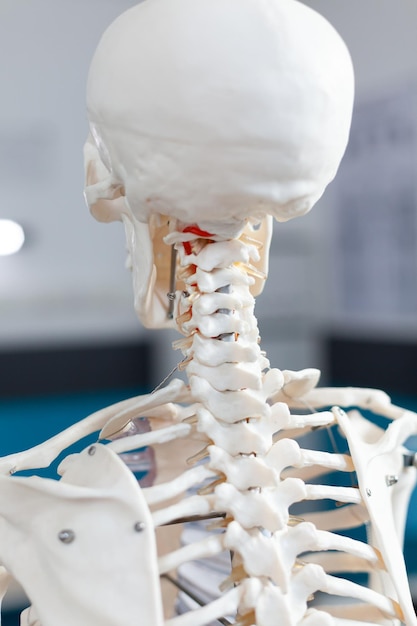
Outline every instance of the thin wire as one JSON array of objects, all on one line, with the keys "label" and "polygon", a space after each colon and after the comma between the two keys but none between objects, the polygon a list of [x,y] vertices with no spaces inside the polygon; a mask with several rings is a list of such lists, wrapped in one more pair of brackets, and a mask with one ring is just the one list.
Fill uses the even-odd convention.
[{"label": "thin wire", "polygon": [[184,357],[169,373],[152,391],[150,395],[154,394],[157,391],[168,381],[179,368],[180,366],[188,357]]},{"label": "thin wire", "polygon": [[[199,598],[184,585],[177,580],[172,577],[168,574],[164,574],[160,577],[167,580],[194,601],[200,606],[206,606],[207,603],[204,602]],[[217,618],[216,622],[218,622],[224,626],[232,626],[232,622],[224,618]]]},{"label": "thin wire", "polygon": [[[340,448],[338,447],[333,433],[331,429],[331,426],[327,425],[325,427],[330,440],[330,443],[333,449],[333,453],[341,454]],[[303,399],[301,400],[305,407],[313,414],[315,414],[320,413],[312,407],[308,402]]]}]

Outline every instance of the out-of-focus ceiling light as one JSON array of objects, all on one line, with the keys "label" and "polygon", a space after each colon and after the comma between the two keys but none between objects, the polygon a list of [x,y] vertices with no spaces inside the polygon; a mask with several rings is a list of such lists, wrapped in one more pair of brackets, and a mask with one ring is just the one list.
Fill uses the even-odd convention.
[{"label": "out-of-focus ceiling light", "polygon": [[0,256],[4,256],[13,254],[19,251],[23,245],[25,240],[25,234],[21,225],[9,219],[0,219]]}]

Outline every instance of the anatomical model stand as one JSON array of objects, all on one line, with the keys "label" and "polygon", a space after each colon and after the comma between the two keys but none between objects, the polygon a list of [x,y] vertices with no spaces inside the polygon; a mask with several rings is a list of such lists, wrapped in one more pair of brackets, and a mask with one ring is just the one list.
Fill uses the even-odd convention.
[{"label": "anatomical model stand", "polygon": [[[147,395],[121,402],[96,413],[36,448],[0,459],[0,550],[3,590],[12,576],[22,584],[32,603],[21,618],[25,626],[132,626],[197,626],[213,623],[265,626],[317,626],[416,625],[401,548],[408,500],[415,481],[414,457],[402,445],[417,429],[417,416],[392,405],[385,393],[367,389],[316,388],[320,372],[311,368],[298,372],[274,370],[261,350],[253,303],[265,280],[272,217],[281,222],[308,212],[335,174],[347,142],[353,98],[353,77],[349,54],[336,32],[321,16],[294,0],[147,0],[122,15],[104,34],[92,63],[88,85],[88,107],[91,135],[86,145],[86,197],[94,216],[103,221],[124,221],[134,281],[135,307],[145,326],[176,326],[183,335],[173,346],[181,350],[189,384],[177,379]],[[11,476],[17,470],[46,466],[71,443],[98,429],[100,442],[60,463],[61,481]],[[122,459],[149,445],[153,483],[140,486]],[[348,445],[346,454],[321,450],[323,438],[312,436],[336,426]],[[230,566],[219,587],[205,584],[205,565],[221,558]],[[362,408],[392,420],[385,432],[359,413]],[[359,526],[367,528],[367,541],[349,538],[348,531]],[[368,585],[349,580],[349,572],[368,573]],[[171,600],[175,588],[181,588],[181,601]],[[187,532],[190,523],[197,523],[198,533]],[[311,500],[323,505],[313,511]],[[204,599],[194,589],[205,589]],[[348,475],[347,487],[339,479]]]}]

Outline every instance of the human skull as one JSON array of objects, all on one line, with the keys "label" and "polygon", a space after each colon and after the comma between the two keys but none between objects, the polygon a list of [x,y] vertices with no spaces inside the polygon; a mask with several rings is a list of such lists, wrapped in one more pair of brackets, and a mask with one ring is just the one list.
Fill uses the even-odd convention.
[{"label": "human skull", "polygon": [[[161,244],[170,220],[196,225],[208,232],[232,237],[257,222],[262,228],[256,237],[264,239],[264,250],[259,269],[266,269],[272,216],[281,222],[307,213],[335,175],[347,143],[353,102],[353,74],[350,56],[341,38],[323,17],[296,0],[146,0],[121,15],[102,36],[89,71],[87,102],[91,133],[85,148],[87,181],[86,198],[94,216],[101,221],[124,220],[133,265],[136,309],[145,326],[167,326],[167,289],[169,282],[168,247]],[[262,281],[256,281],[254,295],[262,289]]]}]

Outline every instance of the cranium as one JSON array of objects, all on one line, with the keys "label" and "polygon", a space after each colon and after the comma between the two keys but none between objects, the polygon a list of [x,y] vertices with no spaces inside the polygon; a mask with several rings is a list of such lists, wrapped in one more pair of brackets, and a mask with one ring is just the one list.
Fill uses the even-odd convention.
[{"label": "cranium", "polygon": [[[334,176],[347,144],[353,99],[353,74],[349,54],[341,38],[325,19],[296,0],[147,0],[121,15],[104,34],[93,59],[88,80],[88,110],[91,132],[85,148],[87,185],[86,198],[94,216],[101,221],[124,220],[134,273],[135,307],[145,326],[168,326],[169,248],[161,243],[172,219],[221,236],[232,236],[257,224],[264,247],[257,269],[266,272],[272,217],[281,222],[308,212]],[[260,292],[264,281],[257,279],[252,289],[253,296]]]}]

